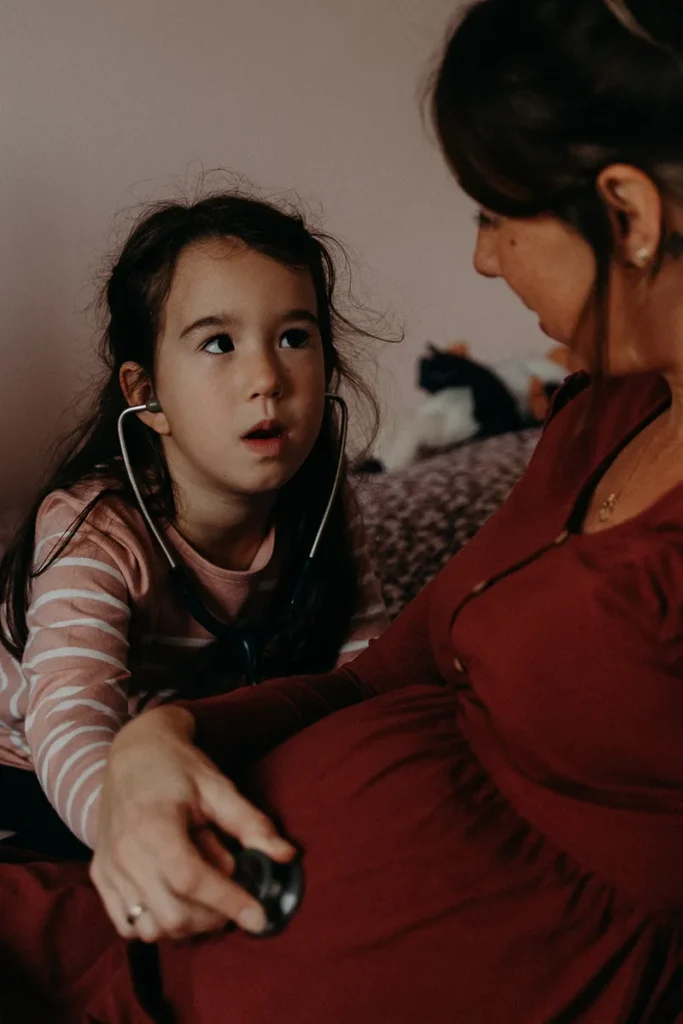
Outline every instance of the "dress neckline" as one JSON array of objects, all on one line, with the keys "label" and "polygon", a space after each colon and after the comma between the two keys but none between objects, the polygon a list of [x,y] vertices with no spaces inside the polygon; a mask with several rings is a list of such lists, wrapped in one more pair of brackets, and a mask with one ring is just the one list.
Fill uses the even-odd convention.
[{"label": "dress neckline", "polygon": [[650,516],[662,505],[669,501],[673,495],[683,490],[683,480],[670,488],[649,505],[633,516],[605,529],[587,532],[582,528],[592,499],[598,486],[606,473],[625,449],[671,406],[671,396],[658,399],[648,413],[644,416],[614,444],[580,486],[572,503],[571,509],[565,523],[565,528],[568,534],[588,540],[598,537],[612,536],[632,529]]}]

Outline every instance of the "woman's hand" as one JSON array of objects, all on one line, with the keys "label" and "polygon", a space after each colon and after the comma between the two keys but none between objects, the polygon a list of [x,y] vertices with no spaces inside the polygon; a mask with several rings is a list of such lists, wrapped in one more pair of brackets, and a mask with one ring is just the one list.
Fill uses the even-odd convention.
[{"label": "woman's hand", "polygon": [[[215,828],[236,838],[244,846],[258,849],[279,861],[289,861],[295,852],[293,847],[278,836],[271,822],[240,795],[232,783],[193,745],[194,721],[191,714],[182,708],[168,706],[148,711],[125,726],[112,745],[99,807],[98,836],[90,875],[120,936],[151,942],[164,937],[179,938],[220,929],[232,921],[249,932],[262,932],[266,921],[260,904],[229,879],[235,864],[217,837]],[[135,924],[127,919],[132,910]]]}]

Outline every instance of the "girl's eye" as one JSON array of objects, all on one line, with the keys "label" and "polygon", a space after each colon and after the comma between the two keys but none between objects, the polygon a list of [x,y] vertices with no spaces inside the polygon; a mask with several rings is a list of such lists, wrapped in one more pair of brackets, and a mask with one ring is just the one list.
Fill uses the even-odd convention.
[{"label": "girl's eye", "polygon": [[202,345],[203,350],[210,354],[216,354],[214,355],[225,354],[234,351],[234,343],[228,334],[221,334],[212,337]]},{"label": "girl's eye", "polygon": [[475,216],[475,222],[480,230],[493,229],[500,226],[500,219],[494,215],[490,214],[483,210],[479,210]]},{"label": "girl's eye", "polygon": [[290,329],[283,334],[281,338],[281,343],[282,347],[295,349],[303,347],[309,342],[309,332],[303,329]]}]

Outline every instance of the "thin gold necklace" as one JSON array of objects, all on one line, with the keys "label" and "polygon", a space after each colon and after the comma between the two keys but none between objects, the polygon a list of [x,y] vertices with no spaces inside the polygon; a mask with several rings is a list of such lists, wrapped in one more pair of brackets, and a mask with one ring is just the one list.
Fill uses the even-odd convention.
[{"label": "thin gold necklace", "polygon": [[639,456],[635,461],[630,471],[619,489],[609,494],[603,501],[598,510],[598,520],[602,523],[608,522],[611,518],[618,504],[631,481],[643,463],[646,455],[650,452],[655,442],[651,438],[650,442],[643,447]]}]

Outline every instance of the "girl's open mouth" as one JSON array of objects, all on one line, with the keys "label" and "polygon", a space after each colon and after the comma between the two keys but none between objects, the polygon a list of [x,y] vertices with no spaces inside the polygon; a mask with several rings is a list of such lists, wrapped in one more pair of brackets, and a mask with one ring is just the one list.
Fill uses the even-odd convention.
[{"label": "girl's open mouth", "polygon": [[242,441],[254,452],[267,457],[276,457],[281,454],[287,439],[287,434],[283,424],[273,421],[258,424],[242,436]]}]

